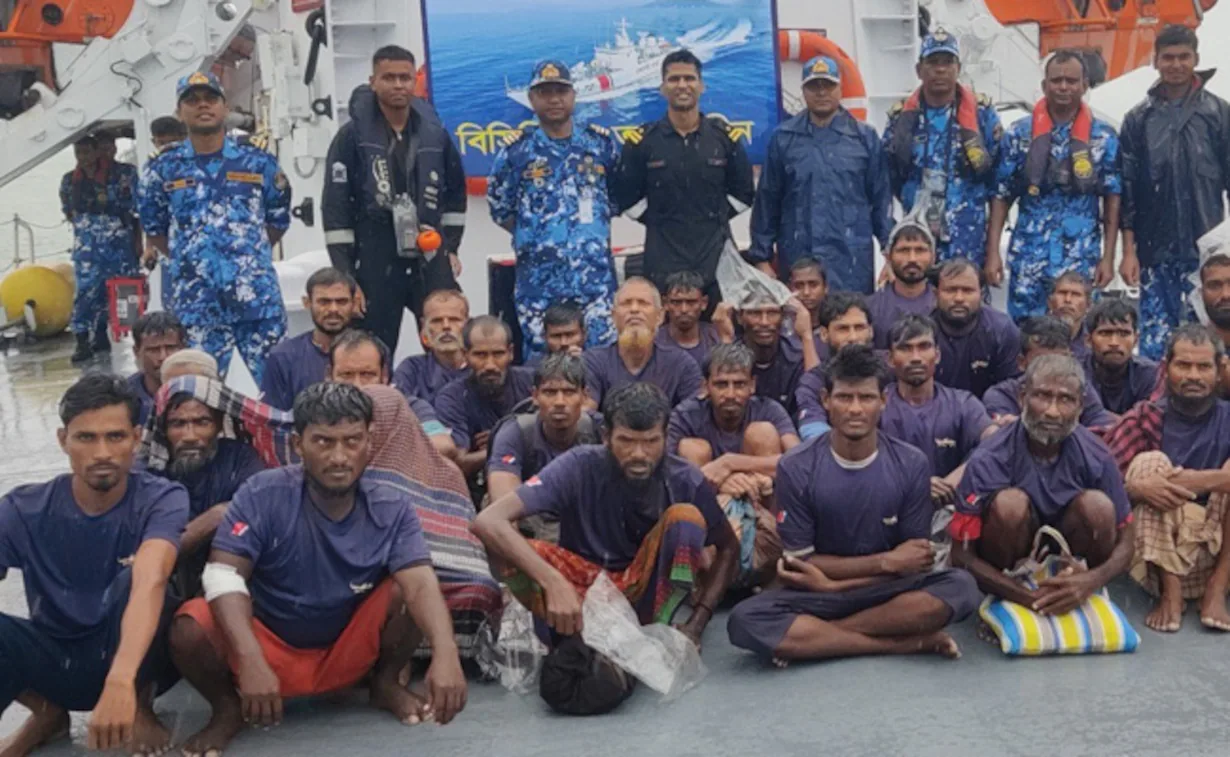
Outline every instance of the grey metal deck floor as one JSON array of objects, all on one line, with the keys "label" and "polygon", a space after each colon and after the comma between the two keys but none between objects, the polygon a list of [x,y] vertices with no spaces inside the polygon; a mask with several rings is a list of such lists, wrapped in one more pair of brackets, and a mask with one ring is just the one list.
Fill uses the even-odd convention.
[{"label": "grey metal deck floor", "polygon": [[[294,703],[280,728],[242,733],[227,755],[378,755],[594,757],[725,755],[769,756],[1008,755],[1230,755],[1230,639],[1203,631],[1191,609],[1183,632],[1172,636],[1155,635],[1142,626],[1149,600],[1138,589],[1120,581],[1111,592],[1144,638],[1135,655],[1034,660],[1006,660],[995,648],[977,639],[972,620],[953,630],[965,656],[955,663],[935,658],[873,658],[794,666],[782,672],[764,667],[726,642],[724,612],[709,627],[704,658],[711,674],[698,688],[667,705],[645,688],[616,713],[594,719],[561,718],[550,713],[536,697],[517,697],[494,684],[472,684],[469,707],[453,725],[407,728],[355,701]],[[66,467],[54,440],[56,399],[78,373],[68,365],[66,341],[7,356],[0,368],[0,492],[18,483],[48,478]],[[208,716],[203,700],[182,683],[159,701],[157,708],[180,742],[204,724]],[[0,611],[25,613],[18,575],[0,583]],[[84,714],[74,717],[74,739],[38,752],[51,756],[83,754]],[[10,732],[24,715],[16,705],[0,719],[0,735]],[[118,346],[113,357],[116,370],[132,371],[129,353]]]}]

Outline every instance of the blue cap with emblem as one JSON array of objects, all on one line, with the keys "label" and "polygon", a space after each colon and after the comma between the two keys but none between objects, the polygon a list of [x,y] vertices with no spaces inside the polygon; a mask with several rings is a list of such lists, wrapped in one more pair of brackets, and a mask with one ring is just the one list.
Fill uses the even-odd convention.
[{"label": "blue cap with emblem", "polygon": [[959,59],[960,55],[960,48],[957,38],[942,28],[923,38],[920,48],[920,61],[933,55],[943,53],[950,54]]},{"label": "blue cap with emblem", "polygon": [[814,80],[826,80],[837,84],[841,83],[840,69],[835,59],[825,56],[815,56],[803,64],[802,84],[805,85]]},{"label": "blue cap with emblem", "polygon": [[211,91],[224,98],[225,94],[218,79],[213,73],[195,72],[181,78],[178,82],[176,90],[177,94],[177,100],[182,100],[186,93],[193,89],[202,88]]},{"label": "blue cap with emblem", "polygon": [[545,84],[562,84],[569,87],[573,86],[570,70],[564,63],[558,60],[546,60],[540,62],[534,67],[530,88]]}]

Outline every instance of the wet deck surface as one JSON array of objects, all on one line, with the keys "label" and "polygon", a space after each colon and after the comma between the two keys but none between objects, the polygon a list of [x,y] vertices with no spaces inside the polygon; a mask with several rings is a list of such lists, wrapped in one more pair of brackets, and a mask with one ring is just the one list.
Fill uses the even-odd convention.
[{"label": "wet deck surface", "polygon": [[[377,755],[594,757],[652,755],[799,755],[979,755],[1223,755],[1230,726],[1230,638],[1202,631],[1192,610],[1181,633],[1163,637],[1142,626],[1149,601],[1137,588],[1118,582],[1111,592],[1144,638],[1136,655],[1036,660],[1004,660],[997,649],[977,640],[972,620],[953,630],[965,657],[956,663],[930,658],[879,658],[795,666],[785,671],[769,670],[727,643],[724,613],[714,620],[706,637],[705,660],[711,673],[699,688],[666,705],[645,688],[616,713],[598,718],[566,719],[552,715],[536,697],[519,697],[493,684],[472,684],[469,707],[452,726],[407,728],[363,706],[361,697],[343,702],[304,702],[291,705],[282,727],[241,734],[227,755]],[[43,480],[68,468],[55,440],[57,400],[80,371],[69,364],[69,339],[11,350],[0,365],[0,492],[24,482]],[[159,701],[157,709],[180,742],[202,726],[209,715],[202,699],[182,683]],[[0,611],[26,614],[18,574],[0,583]],[[49,756],[84,754],[84,715],[74,716],[73,739],[38,752]],[[135,369],[128,345],[117,345],[109,367],[123,376]],[[17,705],[0,717],[0,736],[11,731],[25,714]],[[89,368],[109,365],[98,359]]]}]

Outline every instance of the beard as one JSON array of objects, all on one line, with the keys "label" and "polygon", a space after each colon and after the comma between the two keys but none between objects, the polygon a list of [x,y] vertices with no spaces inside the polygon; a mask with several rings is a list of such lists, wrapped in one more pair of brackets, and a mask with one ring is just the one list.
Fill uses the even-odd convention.
[{"label": "beard", "polygon": [[473,374],[473,384],[478,394],[483,398],[489,400],[497,399],[501,397],[503,393],[505,381],[505,374],[502,372],[496,373]]},{"label": "beard", "polygon": [[1036,442],[1044,446],[1052,446],[1058,444],[1069,437],[1074,431],[1079,422],[1079,416],[1075,416],[1067,423],[1057,427],[1045,426],[1043,420],[1035,415],[1026,402],[1021,411],[1021,421],[1028,435]]},{"label": "beard", "polygon": [[195,446],[182,448],[173,452],[173,456],[168,467],[169,473],[176,479],[196,473],[205,468],[216,457],[217,447],[217,439],[206,445]]},{"label": "beard", "polygon": [[662,480],[664,473],[665,456],[658,460],[656,464],[649,470],[648,475],[641,477],[628,476],[623,467],[608,447],[607,456],[608,464],[618,476],[631,488],[639,492],[643,492],[649,489],[657,482]]},{"label": "beard", "polygon": [[1207,314],[1211,322],[1217,327],[1221,329],[1230,329],[1230,303],[1219,303],[1214,307],[1206,307]]},{"label": "beard", "polygon": [[636,350],[647,350],[652,346],[653,342],[654,334],[648,327],[637,324],[626,328],[619,334],[618,339],[619,346]]}]

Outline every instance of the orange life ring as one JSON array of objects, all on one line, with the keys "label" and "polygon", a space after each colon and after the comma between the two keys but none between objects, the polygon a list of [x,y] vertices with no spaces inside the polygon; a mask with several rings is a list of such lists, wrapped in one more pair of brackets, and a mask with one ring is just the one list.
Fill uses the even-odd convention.
[{"label": "orange life ring", "polygon": [[823,55],[832,58],[838,63],[842,81],[842,104],[858,119],[865,122],[868,117],[866,89],[859,69],[856,63],[839,45],[817,32],[802,30],[779,30],[778,35],[779,59],[804,62],[818,55]]}]

